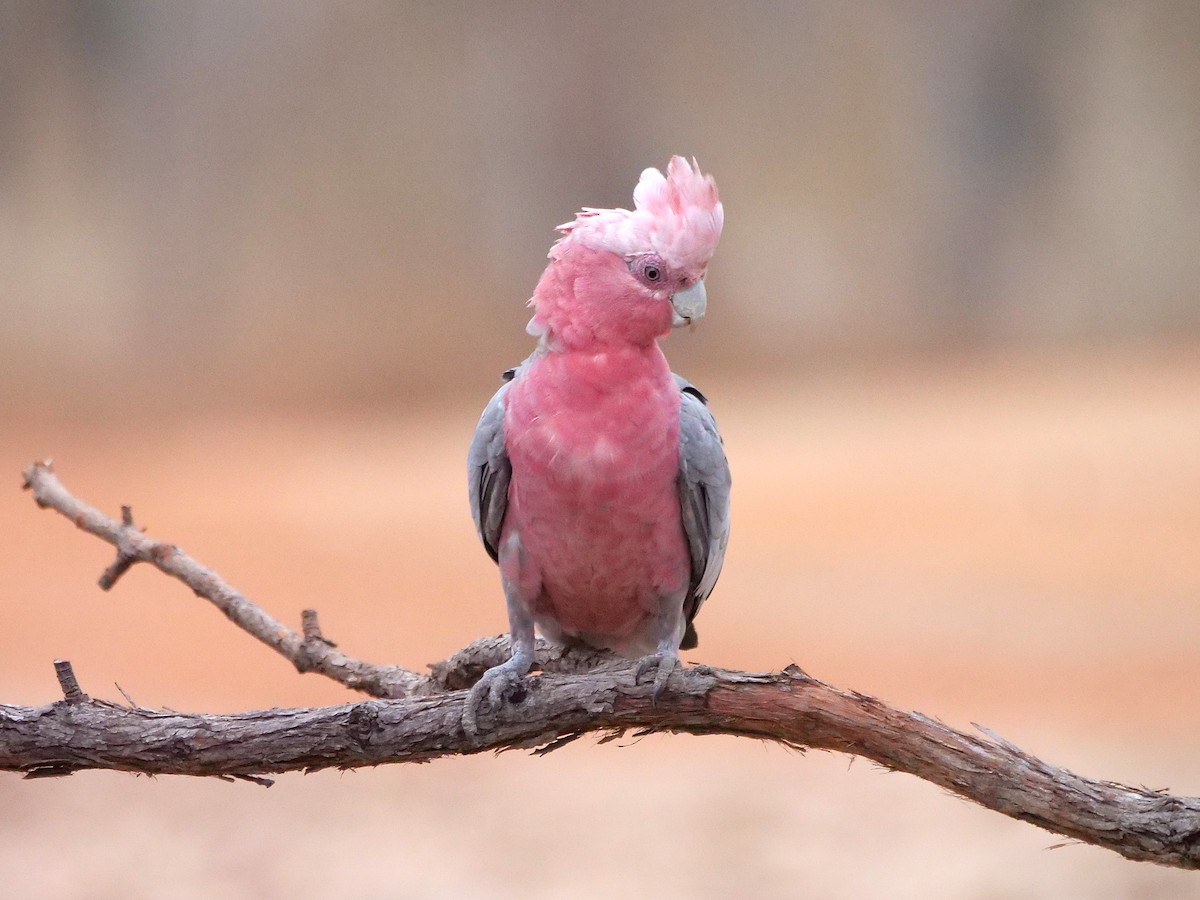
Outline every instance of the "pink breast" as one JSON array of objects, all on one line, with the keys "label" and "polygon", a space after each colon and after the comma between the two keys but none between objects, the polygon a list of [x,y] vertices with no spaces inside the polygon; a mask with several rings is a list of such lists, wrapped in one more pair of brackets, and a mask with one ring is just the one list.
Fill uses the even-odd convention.
[{"label": "pink breast", "polygon": [[506,406],[506,441],[513,469],[505,529],[517,528],[525,551],[518,576],[522,594],[540,625],[614,649],[648,636],[663,597],[677,594],[686,586],[690,569],[676,486],[678,465],[679,397],[664,358],[655,344],[651,353],[640,350],[597,354],[549,354],[510,388]]}]

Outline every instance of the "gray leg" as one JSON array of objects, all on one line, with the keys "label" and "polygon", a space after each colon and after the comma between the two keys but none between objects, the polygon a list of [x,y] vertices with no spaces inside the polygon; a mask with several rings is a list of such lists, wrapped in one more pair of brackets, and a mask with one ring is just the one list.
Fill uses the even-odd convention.
[{"label": "gray leg", "polygon": [[654,680],[654,687],[652,693],[652,702],[657,702],[667,686],[669,676],[679,664],[678,649],[678,642],[668,640],[659,644],[655,654],[641,658],[635,667],[634,682],[639,683],[644,675],[652,668],[657,668]]},{"label": "gray leg", "polygon": [[485,699],[493,710],[498,709],[506,693],[527,675],[534,661],[534,624],[526,606],[517,595],[516,587],[505,580],[504,584],[510,629],[511,655],[507,661],[487,670],[469,692],[463,709],[462,722],[464,732],[472,737],[478,734],[478,716]]},{"label": "gray leg", "polygon": [[684,604],[682,594],[664,599],[663,606],[664,614],[660,620],[658,640],[655,653],[639,660],[635,668],[634,677],[635,684],[640,682],[643,676],[652,668],[656,669],[652,699],[653,703],[657,701],[666,688],[670,675],[679,664],[679,648],[685,628],[682,609]]}]

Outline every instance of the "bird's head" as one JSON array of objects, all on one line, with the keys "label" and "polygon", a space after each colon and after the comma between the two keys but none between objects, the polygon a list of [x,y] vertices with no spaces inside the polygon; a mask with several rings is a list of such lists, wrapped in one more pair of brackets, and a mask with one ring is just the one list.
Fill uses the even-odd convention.
[{"label": "bird's head", "polygon": [[550,249],[550,262],[530,302],[536,311],[529,330],[554,346],[579,347],[616,342],[649,343],[676,326],[695,323],[706,309],[705,274],[723,228],[723,210],[714,180],[677,155],[670,160],[665,176],[654,167],[644,170],[635,189],[633,210],[584,208],[574,220],[558,227],[565,235]]}]

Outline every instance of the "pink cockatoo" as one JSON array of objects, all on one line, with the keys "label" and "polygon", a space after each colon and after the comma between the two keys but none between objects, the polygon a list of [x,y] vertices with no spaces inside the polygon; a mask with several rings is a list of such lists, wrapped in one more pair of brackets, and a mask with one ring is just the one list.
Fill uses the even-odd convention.
[{"label": "pink cockatoo", "polygon": [[533,355],[513,370],[483,412],[468,454],[469,494],[475,525],[488,553],[498,562],[508,613],[512,651],[510,660],[485,672],[468,697],[462,723],[473,734],[485,698],[493,707],[532,669],[535,627],[552,642],[578,641],[639,660],[635,679],[656,668],[653,696],[659,698],[682,650],[697,646],[694,618],[718,579],[728,542],[730,474],[719,433],[701,392],[671,371],[657,340],[676,326],[697,322],[706,309],[705,273],[723,227],[723,210],[714,180],[679,156],[670,159],[666,176],[654,168],[644,170],[634,192],[634,210],[585,208],[564,226],[530,302],[535,312],[527,330],[539,340]]}]

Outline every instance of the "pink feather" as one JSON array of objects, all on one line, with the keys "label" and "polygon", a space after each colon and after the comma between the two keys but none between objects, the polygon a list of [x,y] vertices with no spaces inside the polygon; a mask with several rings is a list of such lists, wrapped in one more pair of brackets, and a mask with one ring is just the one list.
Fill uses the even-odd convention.
[{"label": "pink feather", "polygon": [[[634,210],[583,209],[563,230],[530,303],[536,310],[530,331],[540,337],[539,348],[506,393],[504,423],[505,445],[513,470],[500,546],[520,546],[520,551],[501,556],[501,569],[544,634],[557,640],[569,636],[631,656],[650,654],[661,639],[664,597],[681,597],[689,585],[690,559],[682,524],[678,487],[680,394],[657,340],[672,328],[672,294],[702,279],[723,227],[723,211],[714,181],[679,156],[672,157],[665,176],[656,169],[645,169],[634,192]],[[661,261],[671,280],[659,286],[636,278],[635,262],[644,257]]]}]

